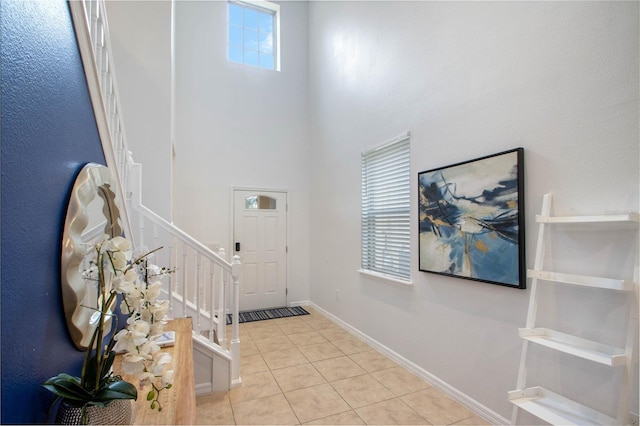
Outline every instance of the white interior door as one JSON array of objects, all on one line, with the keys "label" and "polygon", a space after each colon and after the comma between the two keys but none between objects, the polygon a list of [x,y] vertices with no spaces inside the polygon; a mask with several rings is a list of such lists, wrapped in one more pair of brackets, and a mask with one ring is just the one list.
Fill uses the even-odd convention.
[{"label": "white interior door", "polygon": [[287,230],[287,192],[252,191],[248,190],[234,190],[234,253],[240,256],[242,264],[242,275],[240,283],[240,299],[239,303],[241,311],[279,307],[286,306],[287,300],[286,264],[287,256],[286,234]]}]

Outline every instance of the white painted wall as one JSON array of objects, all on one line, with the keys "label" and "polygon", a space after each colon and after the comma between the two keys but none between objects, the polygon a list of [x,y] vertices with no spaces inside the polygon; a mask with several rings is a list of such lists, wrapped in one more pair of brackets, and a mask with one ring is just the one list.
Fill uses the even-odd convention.
[{"label": "white painted wall", "polygon": [[113,50],[113,54],[127,140],[135,162],[143,163],[143,203],[167,220],[171,220],[171,107],[170,103],[171,87],[171,2],[166,0],[156,1],[151,0],[137,1],[110,1],[105,2],[106,6]]},{"label": "white painted wall", "polygon": [[[282,72],[276,73],[226,62],[226,2],[176,2],[177,114],[173,215],[176,223],[205,243],[216,242],[230,249],[230,186],[288,189],[290,194],[290,301],[310,300],[390,348],[499,417],[510,418],[511,408],[505,393],[515,387],[521,344],[516,331],[525,321],[529,292],[418,272],[417,238],[413,241],[413,289],[401,288],[358,275],[360,251],[360,153],[404,132],[412,131],[412,194],[416,193],[417,172],[521,146],[525,148],[527,264],[531,268],[538,231],[534,223],[544,192],[555,193],[555,214],[596,214],[639,209],[638,60],[638,2],[282,2]],[[113,37],[119,39],[116,60],[129,140],[134,126],[141,125],[136,141],[145,140],[145,202],[163,204],[169,157],[166,49],[167,2],[147,2],[158,14],[144,20],[132,4],[108,3]],[[616,307],[617,299],[596,292],[548,291],[542,308],[546,323],[576,330],[586,324],[590,334],[616,343],[622,339],[616,324],[627,312]],[[534,350],[530,374],[607,410],[613,406],[608,369],[598,369],[592,379],[590,363]],[[637,263],[639,253],[601,244],[602,234],[586,238],[586,244],[597,249],[587,272],[617,276]],[[555,233],[547,262],[577,272],[581,255],[576,251],[584,240]],[[155,163],[159,172],[150,182],[146,174]],[[617,233],[614,238],[630,244],[630,234]],[[570,261],[557,261],[558,254],[572,254]],[[632,397],[638,412],[637,380]],[[537,421],[522,415],[521,423]],[[411,233],[417,237],[417,218]]]},{"label": "white painted wall", "polygon": [[174,162],[174,193],[173,216],[176,224],[205,243],[219,243],[231,255],[230,214],[230,187],[250,187],[287,190],[289,195],[289,236],[288,275],[289,301],[308,300],[309,240],[309,157],[310,151],[308,125],[309,121],[307,2],[281,2],[281,73],[227,62],[227,2],[180,1],[175,3],[176,29],[176,150]]},{"label": "white painted wall", "polygon": [[[412,133],[412,194],[417,193],[417,172],[523,146],[525,150],[527,265],[532,268],[537,231],[534,221],[545,192],[555,193],[555,214],[598,214],[639,209],[638,2],[309,2],[311,118],[311,301],[405,357],[497,416],[509,419],[512,411],[505,393],[515,388],[521,347],[516,329],[525,323],[529,291],[418,272],[417,207],[413,199],[412,288],[401,288],[360,275],[360,153],[408,130]],[[617,307],[618,300],[597,292],[571,289],[547,292],[548,302],[541,307],[543,321],[572,331],[586,325],[588,334],[619,342],[624,338],[614,324],[627,313]],[[590,364],[548,352],[533,351],[530,378],[544,376],[550,386],[604,410],[613,410],[610,371],[596,367],[592,377]],[[587,259],[590,271],[619,276],[621,267],[631,270],[638,261],[637,249],[617,248],[602,242],[602,232],[584,242],[598,251]],[[578,269],[580,239],[555,233],[547,265]],[[628,232],[614,235],[624,244],[633,244]],[[568,263],[554,260],[562,251],[574,256]],[[638,412],[637,381],[632,399]],[[519,417],[524,424],[537,421],[527,416]]]}]

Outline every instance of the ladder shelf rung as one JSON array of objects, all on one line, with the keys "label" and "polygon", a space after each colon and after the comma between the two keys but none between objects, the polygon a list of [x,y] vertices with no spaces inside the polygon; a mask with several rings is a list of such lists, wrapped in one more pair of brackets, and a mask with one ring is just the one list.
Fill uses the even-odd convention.
[{"label": "ladder shelf rung", "polygon": [[634,283],[631,281],[619,279],[615,279],[578,275],[547,271],[529,269],[527,274],[528,278],[570,284],[613,290],[630,292],[634,290]]},{"label": "ladder shelf rung", "polygon": [[520,390],[509,391],[509,400],[518,407],[553,425],[589,425],[593,424],[606,425],[613,425],[617,424],[616,419],[594,410],[567,398],[554,393],[542,387],[533,387]]},{"label": "ladder shelf rung", "polygon": [[527,340],[540,345],[602,364],[615,367],[626,365],[627,359],[624,349],[614,347],[557,331],[545,328],[520,328],[519,333],[520,337]]},{"label": "ladder shelf rung", "polygon": [[639,214],[636,212],[631,212],[626,214],[612,215],[575,216],[554,216],[536,215],[536,223],[561,224],[601,224],[608,228],[621,226],[630,228],[637,227],[639,222]]}]

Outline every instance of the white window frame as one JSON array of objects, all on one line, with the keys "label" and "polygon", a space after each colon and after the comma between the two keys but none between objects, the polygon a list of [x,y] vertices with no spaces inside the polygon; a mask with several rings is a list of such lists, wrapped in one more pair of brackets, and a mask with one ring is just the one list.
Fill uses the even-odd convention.
[{"label": "white window frame", "polygon": [[[366,275],[384,279],[395,284],[411,285],[411,236],[410,225],[411,221],[410,172],[410,135],[408,132],[376,148],[362,153],[362,194],[361,217],[361,273]],[[385,219],[386,224],[380,222],[381,217]]]},{"label": "white window frame", "polygon": [[[252,8],[260,10],[261,9],[273,13],[274,17],[274,26],[273,31],[274,43],[273,47],[274,51],[274,67],[272,71],[281,71],[280,44],[280,5],[264,0],[228,0],[226,4],[236,4],[244,7],[248,6]],[[229,45],[229,34],[227,30],[227,60],[229,60],[229,51],[228,53]],[[227,18],[227,27],[229,27],[229,18]],[[249,64],[242,63],[242,65],[247,65]],[[265,70],[269,68],[261,68]]]}]

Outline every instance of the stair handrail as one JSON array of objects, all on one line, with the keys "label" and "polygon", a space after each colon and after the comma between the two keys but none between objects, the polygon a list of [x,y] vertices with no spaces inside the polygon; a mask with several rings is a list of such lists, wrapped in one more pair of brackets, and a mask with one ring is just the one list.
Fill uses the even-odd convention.
[{"label": "stair handrail", "polygon": [[[231,387],[241,385],[240,370],[240,350],[239,327],[239,292],[241,268],[240,256],[236,255],[232,256],[232,261],[228,262],[218,254],[182,230],[166,220],[142,204],[141,200],[134,198],[133,208],[147,219],[180,241],[188,245],[199,254],[205,257],[230,275],[232,282],[232,287],[229,306],[224,306],[217,316],[217,331],[222,341],[226,342],[226,315],[228,311],[231,315],[231,329],[232,333],[229,349],[231,360]],[[227,294],[223,291],[219,296],[220,300],[224,303],[227,299]],[[183,295],[183,303],[186,303],[186,299]],[[137,194],[141,191],[133,191]],[[210,310],[213,314],[213,306]]]},{"label": "stair handrail", "polygon": [[187,244],[202,255],[215,262],[218,266],[231,273],[232,271],[232,263],[228,262],[218,254],[184,231],[170,222],[169,222],[142,204],[138,204],[135,208],[142,213],[155,224],[174,236],[182,242]]},{"label": "stair handrail", "polygon": [[[73,0],[68,2],[82,60],[93,109],[106,163],[113,176],[116,196],[122,201],[126,199],[124,191],[128,176],[129,164],[128,149],[124,127],[123,119],[120,113],[121,109],[110,44],[110,39],[105,6],[103,0]],[[120,212],[123,226],[125,233],[133,238],[131,223],[127,210],[123,208]]]}]

